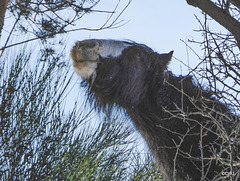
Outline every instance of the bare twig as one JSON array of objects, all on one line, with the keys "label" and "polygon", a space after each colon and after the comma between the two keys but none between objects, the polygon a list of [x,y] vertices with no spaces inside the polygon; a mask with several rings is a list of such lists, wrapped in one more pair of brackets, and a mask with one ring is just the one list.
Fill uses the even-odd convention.
[{"label": "bare twig", "polygon": [[230,15],[227,13],[222,9],[215,5],[212,1],[208,0],[187,0],[188,4],[199,8],[214,19],[216,21],[224,27],[230,32],[232,33],[235,38],[236,38],[238,47],[240,48],[240,23]]}]

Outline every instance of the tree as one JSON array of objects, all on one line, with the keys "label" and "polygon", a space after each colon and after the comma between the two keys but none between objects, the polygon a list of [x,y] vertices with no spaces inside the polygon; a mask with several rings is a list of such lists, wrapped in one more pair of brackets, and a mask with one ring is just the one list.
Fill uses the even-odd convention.
[{"label": "tree", "polygon": [[[240,25],[239,19],[240,17],[240,4],[237,0],[223,1],[219,1],[215,3],[209,0],[195,1],[188,0],[187,2],[191,5],[198,7],[204,12],[204,22],[199,21],[201,26],[200,32],[203,33],[204,40],[200,44],[203,48],[204,52],[204,56],[201,60],[201,62],[197,68],[204,64],[204,69],[200,69],[205,73],[200,74],[207,80],[211,90],[216,93],[219,98],[225,100],[225,102],[234,108],[237,113],[239,110],[239,102],[238,87],[240,86],[239,81],[240,76],[239,71],[239,65],[238,61],[239,57],[239,48],[240,50],[239,42],[240,28],[238,28]],[[215,32],[209,28],[213,22],[215,21],[222,25],[229,32],[223,33],[219,32]],[[209,16],[213,18],[214,19],[209,19]],[[211,11],[208,9],[211,8]]]},{"label": "tree", "polygon": [[[121,2],[120,0],[116,5],[115,10],[111,11],[99,10],[94,9],[96,5],[101,1],[99,0],[66,0],[62,1],[50,0],[39,1],[35,0],[24,0],[20,1],[1,1],[1,5],[0,30],[1,33],[3,27],[6,8],[7,8],[8,21],[11,22],[11,29],[8,29],[7,33],[4,34],[6,38],[4,43],[1,36],[1,46],[0,50],[3,51],[7,48],[17,45],[37,40],[40,40],[44,46],[48,45],[50,50],[54,53],[53,45],[62,44],[63,38],[56,36],[62,34],[63,35],[70,32],[84,30],[93,31],[97,31],[116,27],[120,25],[118,20],[121,15],[131,2],[131,0],[127,3],[125,7],[117,14],[115,11],[118,7]],[[77,23],[84,17],[90,13],[105,13],[110,14],[108,18],[100,27],[96,27],[92,24],[93,28],[77,27]],[[18,36],[18,41],[10,42],[14,37],[13,32],[16,31]],[[20,31],[23,34],[20,37]],[[25,34],[26,36],[22,36]]]},{"label": "tree", "polygon": [[[187,0],[187,3],[202,10],[204,18],[197,19],[201,25],[201,29],[197,30],[203,35],[203,41],[189,41],[198,44],[203,47],[203,56],[199,56],[200,63],[193,69],[196,75],[201,78],[205,82],[207,82],[208,88],[216,97],[219,100],[225,103],[231,110],[233,114],[239,116],[240,100],[239,94],[240,82],[239,66],[240,46],[240,24],[239,20],[240,16],[240,2],[237,0],[217,0],[219,1],[211,0]],[[227,160],[221,160],[221,158],[215,157],[219,160],[219,164],[228,165],[229,169],[224,172],[219,174],[219,177],[226,180],[234,180],[239,179],[240,175],[239,170],[240,163],[239,152],[240,141],[239,136],[240,131],[239,128],[240,124],[239,122],[228,137],[222,133],[218,133],[219,138],[224,138],[226,144],[222,146],[222,151],[227,153]],[[212,26],[216,21],[222,28],[217,29]]]},{"label": "tree", "polygon": [[[84,115],[82,109],[76,101],[74,108],[67,113],[64,110],[64,99],[68,91],[71,81],[71,77],[66,67],[62,65],[60,61],[53,64],[51,59],[47,62],[42,62],[40,57],[36,61],[26,52],[27,46],[14,56],[9,56],[15,53],[6,51],[2,58],[0,69],[0,121],[1,125],[0,138],[0,177],[4,180],[92,180],[114,180],[136,178],[142,175],[148,180],[158,178],[158,172],[154,169],[150,156],[148,161],[144,162],[140,161],[143,157],[135,157],[136,152],[135,148],[135,140],[130,138],[133,133],[131,129],[125,127],[124,121],[110,120],[103,121],[97,126],[91,129],[91,125],[86,122],[90,121],[91,113]],[[130,173],[131,170],[138,170],[139,172]],[[130,158],[133,163],[128,163]]]},{"label": "tree", "polygon": [[229,31],[235,39],[237,45],[240,49],[240,29],[239,16],[240,2],[237,0],[217,0],[219,1],[212,0],[214,1],[208,0],[187,0],[188,4],[199,8],[204,12],[211,17],[217,22]]},{"label": "tree", "polygon": [[0,3],[0,37],[1,39],[1,34],[4,23],[5,13],[7,9],[8,4],[10,0],[2,0]]}]

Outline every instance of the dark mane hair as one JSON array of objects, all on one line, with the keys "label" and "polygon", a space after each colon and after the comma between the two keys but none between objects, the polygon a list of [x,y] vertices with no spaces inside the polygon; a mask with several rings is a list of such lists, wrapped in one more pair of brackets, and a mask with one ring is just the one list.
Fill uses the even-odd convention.
[{"label": "dark mane hair", "polygon": [[[226,106],[212,97],[211,93],[194,84],[191,76],[176,76],[171,72],[166,71],[168,63],[171,59],[173,52],[166,54],[158,54],[148,47],[140,44],[127,42],[132,46],[124,48],[121,54],[116,57],[111,56],[103,57],[99,56],[99,62],[97,66],[95,75],[84,81],[88,87],[89,101],[94,103],[95,107],[101,109],[111,111],[112,107],[117,106],[124,108],[129,116],[133,121],[136,127],[145,139],[155,159],[157,165],[166,180],[210,180],[223,179],[221,172],[239,172],[239,166],[233,168],[236,170],[230,170],[228,165],[221,162],[229,157],[227,150],[230,143],[229,138],[230,133],[235,135],[240,134],[231,132],[233,126],[240,121],[238,117],[234,116]],[[236,161],[238,153],[239,144],[232,151]],[[220,133],[226,136],[219,137]]]},{"label": "dark mane hair", "polygon": [[[166,54],[162,54],[161,56],[154,54],[154,52],[147,49],[141,45],[125,49],[122,53],[122,55],[112,60],[112,57],[105,58],[101,58],[101,62],[98,66],[96,71],[98,75],[93,79],[88,80],[91,86],[89,88],[89,93],[93,95],[93,97],[98,105],[103,108],[109,105],[113,105],[115,104],[125,108],[130,107],[130,108],[135,107],[142,101],[145,99],[150,84],[149,83],[155,80],[158,76],[158,75],[163,73],[164,69],[166,69],[167,62],[164,62],[166,57],[171,57],[173,52]],[[147,85],[146,82],[149,82]]]}]

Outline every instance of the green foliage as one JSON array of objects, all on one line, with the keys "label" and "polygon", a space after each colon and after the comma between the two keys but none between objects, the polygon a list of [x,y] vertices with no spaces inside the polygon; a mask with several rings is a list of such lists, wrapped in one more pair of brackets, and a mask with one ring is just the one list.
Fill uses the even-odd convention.
[{"label": "green foliage", "polygon": [[150,155],[147,155],[144,159],[142,158],[140,153],[139,153],[135,155],[134,156],[133,162],[131,162],[130,171],[128,172],[132,173],[130,177],[130,180],[140,180],[163,181],[163,180],[157,169],[154,164]]},{"label": "green foliage", "polygon": [[[49,174],[51,168],[55,161],[54,156],[60,148],[62,143],[67,143],[72,135],[71,131],[74,127],[73,119],[67,118],[70,116],[75,117],[74,112],[65,118],[61,109],[61,95],[63,95],[70,81],[66,73],[62,76],[60,76],[63,71],[57,67],[55,63],[36,61],[34,67],[30,63],[30,55],[25,55],[21,53],[15,57],[14,62],[9,54],[1,58],[1,69],[0,78],[1,86],[0,109],[1,131],[1,145],[0,143],[1,157],[0,165],[3,178],[10,180],[16,180],[22,178],[44,178],[44,176]],[[60,72],[58,75],[55,73],[56,69]]]},{"label": "green foliage", "polygon": [[71,83],[71,76],[59,57],[53,56],[46,51],[41,53],[45,55],[34,61],[33,55],[27,54],[26,46],[20,53],[14,52],[5,52],[1,59],[0,70],[0,173],[0,177],[4,180],[158,180],[159,175],[154,168],[152,161],[150,157],[139,165],[140,161],[145,156],[139,157],[134,157],[136,151],[135,146],[135,142],[132,138],[133,131],[125,126],[126,122],[115,120],[105,120],[98,124],[94,122],[95,126],[86,123],[95,120],[90,120],[89,115],[83,115],[82,110],[76,102],[74,107],[66,113],[64,105],[64,98],[66,97],[68,88]]}]

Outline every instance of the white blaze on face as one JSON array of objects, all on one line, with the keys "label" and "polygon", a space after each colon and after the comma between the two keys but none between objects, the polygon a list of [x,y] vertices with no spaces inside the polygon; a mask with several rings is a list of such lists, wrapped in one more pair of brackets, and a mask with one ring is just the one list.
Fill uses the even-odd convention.
[{"label": "white blaze on face", "polygon": [[96,73],[97,63],[101,63],[99,57],[105,58],[108,57],[113,57],[113,58],[117,57],[121,55],[123,50],[132,45],[125,42],[112,40],[94,39],[90,39],[88,40],[78,41],[72,49],[71,52],[71,56],[73,60],[73,65],[75,70],[77,74],[83,78],[84,80],[88,79],[93,75]]},{"label": "white blaze on face", "polygon": [[121,55],[123,50],[128,47],[132,45],[125,42],[113,40],[100,40],[100,44],[98,53],[99,53],[100,56],[104,58],[105,57],[117,57]]}]

